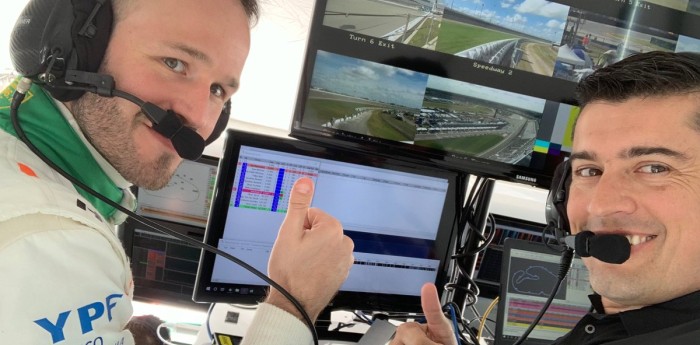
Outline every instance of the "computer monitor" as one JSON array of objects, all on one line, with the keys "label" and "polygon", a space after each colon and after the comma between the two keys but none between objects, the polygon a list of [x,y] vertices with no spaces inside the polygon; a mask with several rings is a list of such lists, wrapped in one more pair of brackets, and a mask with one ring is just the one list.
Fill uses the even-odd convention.
[{"label": "computer monitor", "polygon": [[205,228],[209,213],[217,168],[218,159],[208,156],[203,156],[195,161],[184,160],[176,171],[167,185],[163,188],[155,191],[141,188],[137,190],[138,203],[137,208],[137,214],[147,217],[201,228]]},{"label": "computer monitor", "polygon": [[[237,257],[266,274],[271,249],[285,215],[290,187],[300,177],[305,176],[315,180],[315,192],[312,206],[320,208],[341,221],[346,235],[353,239],[355,260],[348,277],[331,303],[331,308],[347,308],[353,310],[420,312],[420,288],[426,282],[435,282],[440,289],[447,281],[450,252],[454,245],[457,209],[464,197],[462,192],[465,177],[455,172],[415,164],[373,154],[282,137],[275,137],[229,129],[226,134],[225,147],[217,179],[214,199],[204,241]],[[268,284],[227,259],[203,251],[198,271],[193,300],[204,302],[255,303],[264,298]]]},{"label": "computer monitor", "polygon": [[481,176],[529,184],[548,189],[555,167],[570,154],[572,125],[579,112],[574,96],[575,83],[595,70],[635,53],[657,50],[668,51],[700,51],[700,20],[697,1],[569,0],[545,1],[453,0],[378,1],[372,0],[316,0],[292,127],[292,136],[362,148],[394,156],[405,156]]},{"label": "computer monitor", "polygon": [[[130,218],[125,222],[122,240],[127,255],[130,259],[134,282],[134,299],[148,302],[181,305],[188,307],[203,308],[208,306],[192,302],[192,296],[200,254],[200,249],[173,237],[149,228]],[[211,203],[218,161],[215,157],[203,156],[195,161],[184,161],[178,168],[168,184],[162,189],[154,191],[141,188],[134,188],[138,204],[136,213],[144,217],[201,242],[204,237],[205,228]]]},{"label": "computer monitor", "polygon": [[[511,345],[525,332],[541,309],[555,285],[558,275],[561,252],[550,248],[541,243],[510,238],[505,240],[502,265],[501,284],[497,313],[494,345]],[[591,303],[588,297],[592,292],[589,282],[587,270],[580,258],[575,257],[568,275],[556,293],[552,303],[540,321],[523,344],[528,345],[541,345],[548,344],[569,332],[575,325],[591,308]]]}]

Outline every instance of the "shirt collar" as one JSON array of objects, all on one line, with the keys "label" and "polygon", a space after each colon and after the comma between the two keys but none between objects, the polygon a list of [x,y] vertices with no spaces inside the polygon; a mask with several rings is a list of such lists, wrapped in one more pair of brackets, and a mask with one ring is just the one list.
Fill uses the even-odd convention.
[{"label": "shirt collar", "polygon": [[119,188],[124,189],[130,188],[132,184],[125,179],[95,148],[90,141],[86,138],[74,117],[68,108],[61,102],[55,99],[53,99],[56,106],[67,121],[77,134],[87,149],[88,149],[95,160],[105,173]]},{"label": "shirt collar", "polygon": [[[619,317],[625,328],[631,336],[647,333],[661,329],[700,319],[700,290],[692,293],[661,303],[648,306],[638,309],[621,312],[613,315]],[[599,295],[596,294],[588,296],[596,312],[600,314],[604,314],[604,308]]]}]

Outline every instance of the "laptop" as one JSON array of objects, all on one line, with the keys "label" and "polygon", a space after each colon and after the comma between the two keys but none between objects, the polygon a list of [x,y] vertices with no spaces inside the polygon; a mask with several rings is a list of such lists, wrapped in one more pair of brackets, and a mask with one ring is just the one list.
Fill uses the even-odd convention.
[{"label": "laptop", "polygon": [[[542,243],[508,238],[504,243],[501,273],[501,285],[498,304],[494,345],[513,345],[530,325],[540,311],[556,283],[559,270],[560,252],[546,246]],[[550,344],[556,339],[568,333],[592,307],[588,297],[592,292],[588,277],[588,272],[580,258],[576,256],[569,272],[560,287],[547,311],[523,344],[528,345]]]}]

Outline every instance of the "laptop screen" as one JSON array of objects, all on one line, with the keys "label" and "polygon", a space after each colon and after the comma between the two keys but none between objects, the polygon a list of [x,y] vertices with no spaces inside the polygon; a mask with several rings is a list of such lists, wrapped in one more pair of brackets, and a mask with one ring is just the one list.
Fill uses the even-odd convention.
[{"label": "laptop screen", "polygon": [[[509,345],[514,343],[526,330],[538,314],[556,283],[561,253],[540,243],[514,239],[507,239],[504,243],[504,248],[501,275],[501,287],[498,306],[495,345]],[[588,297],[592,292],[588,278],[588,272],[580,258],[575,257],[569,273],[560,287],[547,311],[524,343],[530,345],[549,344],[554,340],[566,334],[589,311],[591,304]]]}]

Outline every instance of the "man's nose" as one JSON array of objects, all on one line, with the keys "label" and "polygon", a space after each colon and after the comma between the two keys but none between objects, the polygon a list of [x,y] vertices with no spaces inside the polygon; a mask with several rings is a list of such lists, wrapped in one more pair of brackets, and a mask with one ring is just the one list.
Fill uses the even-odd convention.
[{"label": "man's nose", "polygon": [[632,213],[637,207],[631,192],[631,185],[630,177],[621,173],[612,173],[608,172],[603,174],[596,185],[589,201],[588,207],[588,211],[591,215],[600,216],[604,216],[611,215],[618,212],[627,213]]}]

